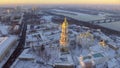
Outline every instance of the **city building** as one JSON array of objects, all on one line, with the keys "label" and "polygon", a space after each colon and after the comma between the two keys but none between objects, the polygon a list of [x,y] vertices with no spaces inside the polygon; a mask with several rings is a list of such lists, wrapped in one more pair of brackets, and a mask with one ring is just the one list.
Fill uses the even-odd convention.
[{"label": "city building", "polygon": [[76,41],[77,45],[83,46],[81,47],[83,48],[88,48],[94,44],[94,36],[88,31],[86,32],[81,33],[76,37]]},{"label": "city building", "polygon": [[15,44],[16,46],[17,41],[17,37],[16,36],[13,36],[9,37],[0,37],[0,53],[1,51],[0,56],[0,63],[2,60],[10,50]]}]

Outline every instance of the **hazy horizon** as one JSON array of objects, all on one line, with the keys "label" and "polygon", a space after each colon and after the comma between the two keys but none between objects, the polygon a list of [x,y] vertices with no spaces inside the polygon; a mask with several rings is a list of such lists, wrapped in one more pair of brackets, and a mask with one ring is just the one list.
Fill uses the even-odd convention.
[{"label": "hazy horizon", "polygon": [[8,4],[10,5],[4,4],[5,5],[1,4],[0,3],[0,7],[10,7],[23,6],[120,6],[120,5],[116,4],[118,5],[114,4]]},{"label": "hazy horizon", "polygon": [[46,0],[48,1],[44,0],[8,0],[10,1],[4,0],[0,0],[0,5],[13,5],[17,4],[18,5],[23,5],[21,4],[25,5],[36,4],[54,4],[52,5],[57,4],[88,4],[95,5],[93,4],[104,5],[120,5],[120,0],[58,0],[60,1],[56,0]]}]

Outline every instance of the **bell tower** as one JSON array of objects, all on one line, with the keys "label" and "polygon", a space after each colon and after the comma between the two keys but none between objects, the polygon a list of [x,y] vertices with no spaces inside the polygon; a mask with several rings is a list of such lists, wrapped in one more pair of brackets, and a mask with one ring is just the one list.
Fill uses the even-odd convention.
[{"label": "bell tower", "polygon": [[61,26],[61,30],[60,41],[60,51],[63,52],[68,52],[68,23],[66,18],[64,18],[64,21]]}]

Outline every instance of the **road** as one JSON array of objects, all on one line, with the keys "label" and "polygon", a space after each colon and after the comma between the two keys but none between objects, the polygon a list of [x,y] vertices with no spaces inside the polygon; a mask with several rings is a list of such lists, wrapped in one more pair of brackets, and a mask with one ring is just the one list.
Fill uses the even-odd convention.
[{"label": "road", "polygon": [[3,66],[2,68],[10,68],[10,67],[21,53],[24,49],[25,41],[26,36],[27,24],[22,22],[21,28],[22,26],[21,30],[20,39],[18,45],[15,50],[12,54],[8,60]]}]

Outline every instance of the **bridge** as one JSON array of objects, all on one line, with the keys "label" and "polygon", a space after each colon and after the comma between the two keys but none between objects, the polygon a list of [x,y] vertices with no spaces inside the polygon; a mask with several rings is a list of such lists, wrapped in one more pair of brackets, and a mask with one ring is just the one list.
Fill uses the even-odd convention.
[{"label": "bridge", "polygon": [[120,21],[120,18],[109,18],[105,19],[101,19],[99,20],[87,21],[92,24],[96,24],[107,23],[115,22]]}]

